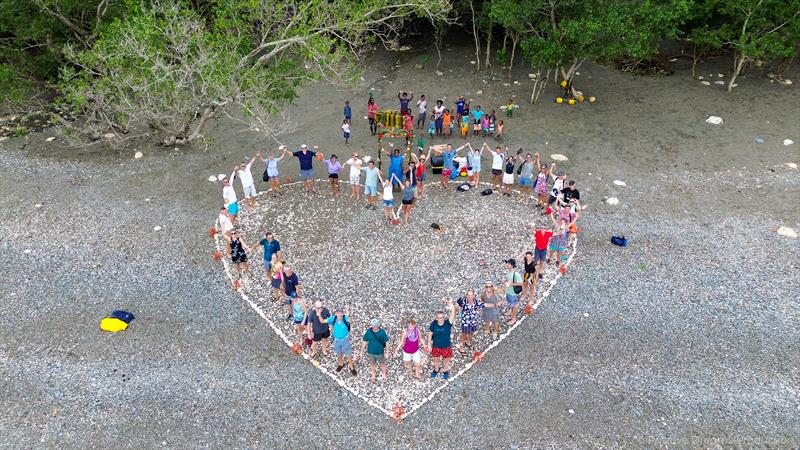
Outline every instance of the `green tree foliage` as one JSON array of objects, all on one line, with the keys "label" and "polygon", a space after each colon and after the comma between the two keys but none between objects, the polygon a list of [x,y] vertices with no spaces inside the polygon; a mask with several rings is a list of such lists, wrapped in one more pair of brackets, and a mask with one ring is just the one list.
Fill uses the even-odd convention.
[{"label": "green tree foliage", "polygon": [[120,136],[135,130],[144,129],[158,133],[164,145],[184,144],[199,139],[207,120],[218,113],[242,121],[272,137],[284,132],[289,122],[282,112],[297,95],[299,87],[305,82],[322,78],[338,82],[347,82],[357,78],[362,51],[373,45],[395,46],[404,23],[415,16],[436,22],[448,20],[449,4],[446,0],[289,0],[281,2],[250,0],[212,0],[199,9],[184,1],[157,0],[130,8],[125,18],[110,23],[88,50],[69,47],[65,53],[70,65],[64,70],[60,86],[66,103],[86,119],[82,132],[95,138],[111,129]]},{"label": "green tree foliage", "polygon": [[748,62],[791,57],[797,54],[800,43],[800,0],[707,0],[696,5],[693,11],[695,26],[689,34],[695,45],[721,49],[728,48],[734,52],[733,75],[726,86],[729,93],[732,89],[735,81]]}]

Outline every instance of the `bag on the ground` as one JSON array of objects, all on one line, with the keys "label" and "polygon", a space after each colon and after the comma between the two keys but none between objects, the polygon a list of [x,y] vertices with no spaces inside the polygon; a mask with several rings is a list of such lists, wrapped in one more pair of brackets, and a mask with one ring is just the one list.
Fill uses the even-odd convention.
[{"label": "bag on the ground", "polygon": [[100,327],[101,330],[114,333],[125,330],[129,324],[117,318],[111,317],[106,317],[101,320]]},{"label": "bag on the ground", "polygon": [[628,239],[623,236],[612,236],[611,239],[611,243],[619,246],[626,247],[628,243]]},{"label": "bag on the ground", "polygon": [[126,323],[126,324],[130,324],[131,321],[134,320],[135,316],[131,313],[123,310],[114,310],[109,317],[115,318],[120,320]]},{"label": "bag on the ground", "polygon": [[491,188],[487,188],[481,192],[481,195],[484,196],[490,195],[494,192],[493,191]]},{"label": "bag on the ground", "polygon": [[463,183],[457,187],[457,190],[461,192],[465,192],[469,190],[470,190],[470,185],[467,183]]}]

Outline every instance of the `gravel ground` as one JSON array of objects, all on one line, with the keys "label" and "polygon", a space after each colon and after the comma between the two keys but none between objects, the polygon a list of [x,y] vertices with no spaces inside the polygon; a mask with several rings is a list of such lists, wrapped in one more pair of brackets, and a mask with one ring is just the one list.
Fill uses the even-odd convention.
[{"label": "gravel ground", "polygon": [[[134,161],[132,147],[117,152],[95,147],[74,151],[44,141],[49,132],[3,141],[0,153],[0,219],[3,281],[0,285],[0,445],[7,447],[414,447],[800,447],[798,377],[800,243],[770,231],[776,225],[800,229],[800,176],[783,164],[798,161],[799,144],[783,147],[785,137],[800,143],[800,98],[796,88],[772,85],[757,78],[744,78],[732,96],[693,80],[682,70],[664,79],[630,77],[602,67],[585,67],[584,93],[599,96],[598,105],[573,108],[547,103],[533,108],[524,102],[507,127],[509,143],[570,157],[564,166],[591,207],[581,222],[580,252],[547,301],[476,369],[470,371],[400,424],[341,389],[287,348],[233,290],[212,257],[213,243],[206,234],[220,204],[219,186],[206,178],[224,171],[254,147],[257,137],[223,121],[213,124],[209,150],[165,150],[137,144],[146,157]],[[480,76],[464,75],[456,82],[449,70],[468,71],[469,48],[444,50],[444,77],[413,69],[416,56],[401,54],[402,69],[384,79],[372,68],[389,67],[396,57],[376,57],[365,75],[380,101],[390,101],[394,84],[434,93],[439,85],[462,85],[474,92],[481,88],[499,106],[513,92],[524,98],[530,86],[483,84]],[[334,143],[341,137],[334,124],[343,100],[364,97],[365,87],[354,92],[321,88],[302,96],[292,114],[299,118],[305,110],[315,120],[285,142]],[[128,331],[113,336],[98,331],[99,318],[118,307],[138,315]],[[355,124],[353,148],[368,147],[363,125]],[[608,237],[622,232],[631,239],[627,249],[610,245]],[[717,127],[703,123],[707,114],[721,115],[726,123]],[[723,61],[702,67],[713,74],[730,64]],[[616,207],[601,202],[612,195],[621,201]]]}]

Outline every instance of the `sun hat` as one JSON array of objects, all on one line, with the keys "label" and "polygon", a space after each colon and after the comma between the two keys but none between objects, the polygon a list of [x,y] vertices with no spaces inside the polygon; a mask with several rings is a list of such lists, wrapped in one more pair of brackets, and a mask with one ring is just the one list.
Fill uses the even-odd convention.
[{"label": "sun hat", "polygon": [[307,144],[303,144],[299,147],[304,148],[308,148]]},{"label": "sun hat", "polygon": [[380,326],[380,322],[379,319],[375,318],[374,318],[370,320],[370,326],[373,327],[378,327]]}]

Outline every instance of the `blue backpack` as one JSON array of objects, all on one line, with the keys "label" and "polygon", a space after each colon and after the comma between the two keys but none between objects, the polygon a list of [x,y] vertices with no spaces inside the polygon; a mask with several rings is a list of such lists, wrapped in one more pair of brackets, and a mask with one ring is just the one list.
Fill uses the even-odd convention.
[{"label": "blue backpack", "polygon": [[114,310],[109,317],[115,318],[129,324],[135,317],[132,313],[122,310]]},{"label": "blue backpack", "polygon": [[628,243],[628,239],[623,236],[612,236],[611,239],[611,243],[619,246],[626,247]]}]

